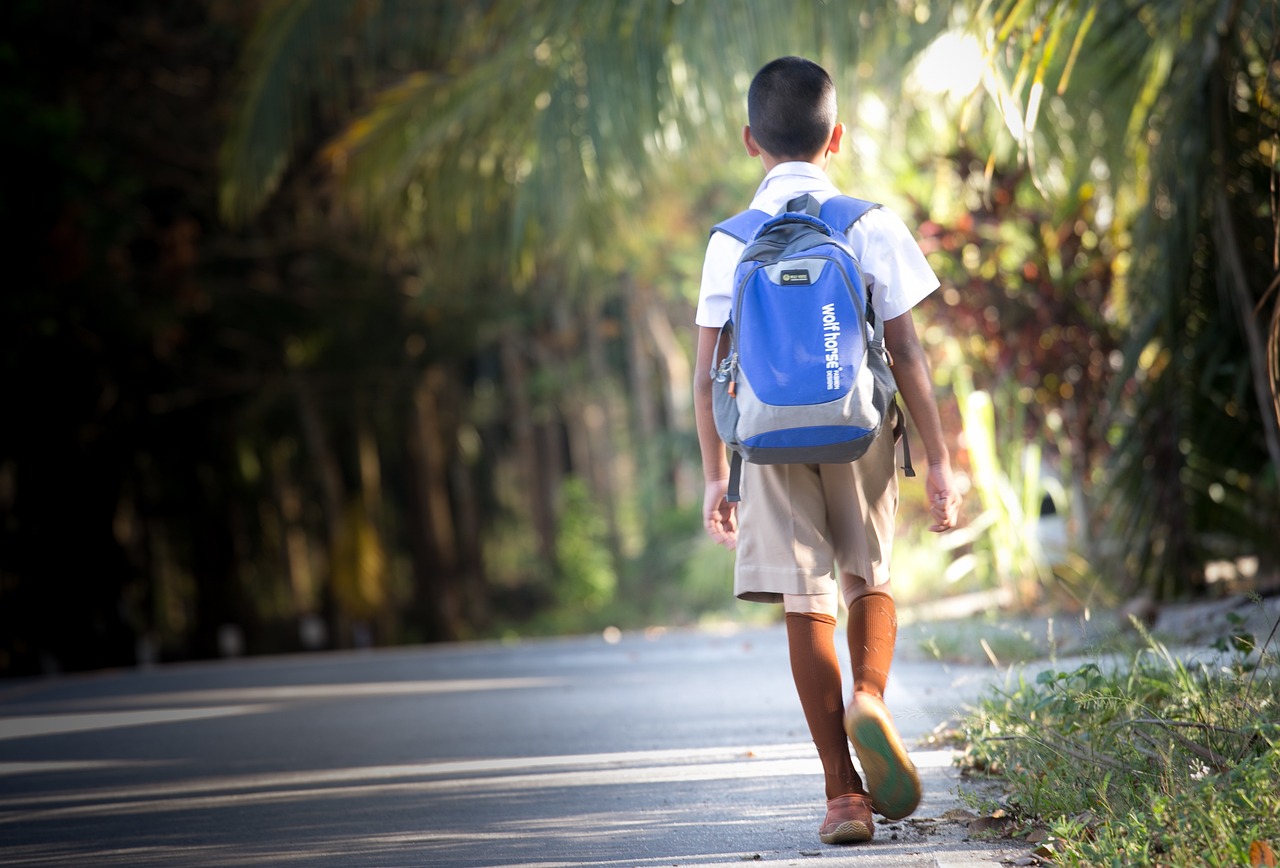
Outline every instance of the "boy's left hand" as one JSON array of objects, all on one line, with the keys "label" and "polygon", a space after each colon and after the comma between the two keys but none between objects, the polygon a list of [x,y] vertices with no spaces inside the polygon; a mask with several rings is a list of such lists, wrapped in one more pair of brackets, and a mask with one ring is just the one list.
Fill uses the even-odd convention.
[{"label": "boy's left hand", "polygon": [[737,528],[736,504],[726,501],[728,486],[728,480],[707,481],[705,488],[703,513],[704,527],[714,541],[732,551],[736,548]]}]

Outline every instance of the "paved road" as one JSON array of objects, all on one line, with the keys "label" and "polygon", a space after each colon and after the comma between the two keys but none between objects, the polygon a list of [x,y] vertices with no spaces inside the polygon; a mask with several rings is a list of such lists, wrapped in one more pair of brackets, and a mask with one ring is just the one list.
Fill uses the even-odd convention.
[{"label": "paved road", "polygon": [[[958,805],[948,752],[919,751],[927,796],[915,818],[878,827],[874,843],[853,848],[823,846],[815,834],[823,810],[821,771],[791,685],[780,626],[717,634],[684,632],[624,636],[612,645],[599,637],[500,644],[473,644],[181,665],[49,680],[0,682],[0,865],[240,866],[290,864],[310,866],[714,866],[756,861],[842,865],[980,865],[1010,853],[997,844],[965,841],[962,826],[943,817]],[[991,671],[898,663],[887,699],[906,738],[923,736],[979,691]]]}]

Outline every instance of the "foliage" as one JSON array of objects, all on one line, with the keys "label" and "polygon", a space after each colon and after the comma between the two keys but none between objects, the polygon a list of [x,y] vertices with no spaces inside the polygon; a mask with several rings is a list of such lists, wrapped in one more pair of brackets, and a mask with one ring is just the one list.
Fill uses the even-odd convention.
[{"label": "foliage", "polygon": [[960,553],[949,572],[954,579],[972,573],[985,586],[998,585],[1013,599],[1027,602],[1060,579],[1076,594],[1084,593],[1099,551],[1090,542],[1107,537],[1093,506],[1101,496],[1101,466],[1108,456],[1109,384],[1119,359],[1120,328],[1109,311],[1115,249],[1098,227],[1096,198],[1074,201],[1066,215],[1055,215],[1024,172],[994,170],[984,196],[974,153],[962,150],[933,165],[933,179],[963,205],[920,211],[922,246],[943,285],[936,298],[926,301],[921,318],[939,381],[956,397],[963,442],[956,457],[971,479],[981,510],[972,509],[967,528],[943,538],[942,545]]},{"label": "foliage", "polygon": [[[569,239],[590,231],[601,204],[629,197],[651,174],[640,170],[659,166],[698,144],[718,149],[738,138],[740,107],[727,99],[742,92],[749,72],[787,50],[802,49],[838,70],[855,70],[861,52],[874,53],[883,68],[878,81],[895,78],[895,65],[945,23],[918,3],[929,26],[903,26],[903,10],[893,4],[840,16],[815,3],[788,7],[738,0],[715,9],[643,0],[524,2],[520,0],[489,0],[464,12],[405,2],[371,4],[344,2],[270,5],[263,10],[243,59],[242,89],[224,155],[223,205],[233,217],[254,212],[275,189],[280,167],[313,140],[324,119],[305,112],[314,101],[334,107],[355,90],[366,100],[321,155],[339,169],[357,199],[415,238],[443,233],[462,241],[475,216],[493,212],[475,205],[505,189],[517,250],[530,243],[574,254]],[[336,43],[351,57],[348,69],[329,61]],[[869,64],[863,78],[878,75]]]},{"label": "foliage", "polygon": [[983,510],[961,533],[950,535],[944,545],[958,547],[977,543],[973,551],[958,558],[949,570],[955,575],[970,571],[989,577],[989,581],[1006,592],[1008,599],[1030,604],[1040,597],[1040,584],[1048,584],[1052,578],[1051,566],[1040,537],[1042,504],[1049,495],[1041,480],[1041,450],[1038,442],[1013,443],[1014,455],[1007,458],[997,453],[995,410],[991,394],[976,390],[962,377],[956,380],[967,454],[975,488],[981,498]]},{"label": "foliage", "polygon": [[966,760],[971,767],[999,771],[1007,784],[1009,809],[1024,823],[1046,824],[1054,839],[1055,860],[1068,864],[1181,865],[1248,865],[1251,843],[1280,841],[1280,795],[1273,784],[1280,773],[1280,690],[1273,630],[1262,640],[1238,630],[1219,642],[1217,658],[1186,662],[1152,639],[1127,667],[1086,663],[1068,671],[1045,670],[1030,684],[1021,676],[1011,690],[995,690],[983,698],[967,726],[972,746]]},{"label": "foliage", "polygon": [[1060,4],[999,3],[971,23],[987,35],[996,106],[1038,186],[1052,192],[1065,179],[1068,189],[1100,188],[1109,218],[1096,228],[1115,245],[1114,287],[1107,299],[1114,322],[1123,329],[1122,359],[1111,395],[1105,489],[1100,516],[1129,547],[1121,568],[1161,596],[1189,591],[1207,557],[1257,550],[1273,553],[1280,435],[1263,334],[1280,260],[1274,240],[1279,224],[1272,196],[1278,167],[1275,143],[1280,121],[1275,95],[1275,5],[1265,0],[1164,0],[1150,2]]},{"label": "foliage", "polygon": [[616,574],[607,540],[607,529],[581,480],[570,478],[561,485],[561,495],[565,500],[559,525],[558,556],[557,610],[583,609],[588,613],[597,613],[612,601],[616,588]]}]

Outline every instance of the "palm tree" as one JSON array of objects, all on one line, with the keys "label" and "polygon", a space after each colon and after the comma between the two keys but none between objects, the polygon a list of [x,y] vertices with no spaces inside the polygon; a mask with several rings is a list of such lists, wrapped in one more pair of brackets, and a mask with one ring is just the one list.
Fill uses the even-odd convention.
[{"label": "palm tree", "polygon": [[[1149,589],[1166,596],[1189,591],[1206,559],[1276,549],[1274,537],[1280,445],[1277,350],[1280,345],[1280,306],[1275,304],[1280,258],[1276,188],[1279,165],[1280,107],[1277,103],[1278,4],[1243,0],[1163,0],[1159,2],[1048,4],[1006,1],[988,22],[993,55],[1009,57],[997,92],[1032,164],[1037,146],[1095,153],[1105,167],[1115,214],[1112,233],[1128,237],[1113,315],[1129,334],[1114,399],[1116,440],[1107,488],[1116,507],[1105,514],[1125,546],[1129,570],[1143,576]],[[1049,130],[1037,134],[1037,109],[1053,92],[1066,113],[1049,114]]]}]

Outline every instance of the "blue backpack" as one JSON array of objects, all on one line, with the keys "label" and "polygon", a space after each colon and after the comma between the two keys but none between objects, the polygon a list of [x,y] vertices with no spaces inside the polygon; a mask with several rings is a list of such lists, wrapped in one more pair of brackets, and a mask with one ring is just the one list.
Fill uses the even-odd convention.
[{"label": "blue backpack", "polygon": [[[733,451],[727,500],[738,502],[742,461],[763,464],[840,464],[862,457],[881,430],[895,402],[896,388],[883,338],[883,324],[872,310],[870,292],[845,233],[876,204],[840,195],[821,205],[809,194],[791,200],[777,216],[758,210],[745,211],[713,227],[746,244],[737,266],[731,313],[717,340],[716,358],[720,360],[712,371],[714,419],[720,438]],[[906,475],[914,475],[906,455]]]}]

